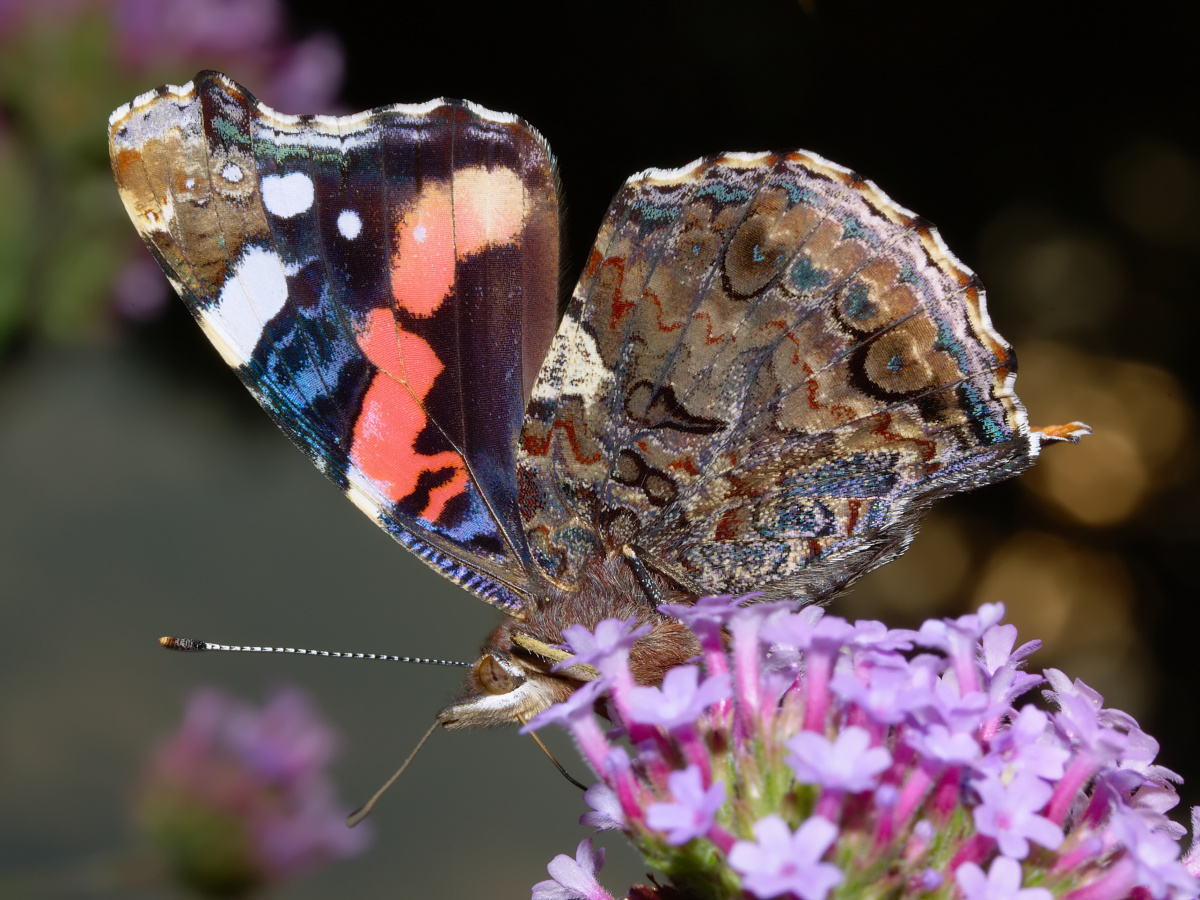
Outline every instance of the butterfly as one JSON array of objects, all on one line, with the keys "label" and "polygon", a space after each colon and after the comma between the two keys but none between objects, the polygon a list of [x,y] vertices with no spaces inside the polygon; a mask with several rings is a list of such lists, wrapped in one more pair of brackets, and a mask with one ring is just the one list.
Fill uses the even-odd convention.
[{"label": "butterfly", "polygon": [[147,246],[221,355],[276,423],[351,501],[428,565],[507,615],[485,642],[460,697],[438,715],[447,728],[525,721],[578,688],[587,671],[556,672],[565,626],[622,616],[653,626],[630,654],[634,678],[647,685],[700,651],[690,632],[655,606],[723,593],[820,603],[906,549],[928,504],[941,496],[1001,481],[1029,467],[1047,442],[1079,439],[1086,425],[1031,429],[1014,389],[1016,357],[988,319],[983,288],[928,223],[893,202],[871,182],[810,152],[724,153],[675,169],[648,169],[629,178],[612,201],[575,290],[558,322],[560,212],[554,159],[544,139],[522,119],[459,100],[389,106],[342,118],[278,114],[221,73],[204,72],[182,87],[163,86],[114,111],[108,145],[121,199]]}]

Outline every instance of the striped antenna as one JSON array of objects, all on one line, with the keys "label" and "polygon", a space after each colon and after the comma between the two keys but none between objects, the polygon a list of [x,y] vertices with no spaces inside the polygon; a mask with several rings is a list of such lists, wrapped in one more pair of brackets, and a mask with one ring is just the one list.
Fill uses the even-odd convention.
[{"label": "striped antenna", "polygon": [[471,667],[473,663],[382,654],[351,652],[342,652],[293,648],[225,645],[187,638],[164,636],[158,639],[161,646],[173,650],[184,652],[214,651],[272,653],[318,656],[332,658],[349,658],[459,667]]}]

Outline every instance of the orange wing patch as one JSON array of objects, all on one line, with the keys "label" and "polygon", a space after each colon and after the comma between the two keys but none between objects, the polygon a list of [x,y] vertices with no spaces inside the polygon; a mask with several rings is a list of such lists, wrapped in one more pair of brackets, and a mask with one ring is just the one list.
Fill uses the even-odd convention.
[{"label": "orange wing patch", "polygon": [[422,474],[452,470],[449,479],[430,491],[425,507],[414,514],[430,522],[436,521],[449,501],[466,488],[468,477],[466,466],[461,456],[453,451],[445,451],[432,455],[421,455],[414,450],[417,437],[429,421],[422,404],[443,367],[432,347],[422,338],[400,328],[390,309],[380,308],[372,311],[363,330],[358,334],[358,343],[364,353],[380,370],[367,390],[355,428],[350,456],[353,463],[394,503],[415,493]]},{"label": "orange wing patch", "polygon": [[[354,434],[350,460],[394,503],[418,493],[422,476],[432,475],[439,483],[429,490],[422,509],[412,513],[430,523],[437,520],[449,502],[468,488],[469,474],[462,456],[451,449],[426,456],[415,451],[417,438],[430,422],[423,404],[444,366],[427,340],[405,329],[391,308],[374,309],[358,336],[359,347],[381,372],[368,387]],[[429,180],[399,213],[395,226],[391,263],[391,289],[397,308],[420,318],[432,317],[453,295],[456,263],[490,246],[512,242],[520,234],[528,201],[527,190],[517,173],[507,168],[470,167],[456,171],[451,181]]]},{"label": "orange wing patch", "polygon": [[456,262],[489,246],[511,243],[522,228],[529,200],[527,190],[517,173],[507,168],[470,167],[456,171],[451,181],[430,181],[423,186],[412,203],[401,212],[396,225],[391,280],[393,296],[401,307],[418,316],[431,316],[449,296],[453,286]]}]

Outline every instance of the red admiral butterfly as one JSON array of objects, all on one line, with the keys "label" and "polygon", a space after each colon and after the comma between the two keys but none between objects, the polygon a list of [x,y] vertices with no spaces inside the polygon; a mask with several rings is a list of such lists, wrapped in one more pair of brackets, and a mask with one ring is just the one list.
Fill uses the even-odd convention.
[{"label": "red admiral butterfly", "polygon": [[654,625],[631,653],[637,679],[647,684],[699,651],[689,631],[654,608],[708,594],[760,591],[762,597],[820,602],[906,549],[922,511],[939,496],[1007,479],[1030,465],[1046,441],[1078,439],[1084,425],[1031,430],[1013,388],[1016,364],[1009,345],[991,328],[979,280],[947,250],[937,232],[859,176],[811,153],[729,153],[632,176],[613,199],[581,278],[556,330],[559,214],[553,157],[541,136],[519,118],[455,100],[392,106],[342,118],[282,115],[221,74],[205,72],[184,87],[162,87],[113,112],[109,148],[122,199],[149,248],[223,357],[281,428],[353,502],[426,563],[509,615],[485,643],[462,697],[438,716],[447,728],[523,721],[576,689],[586,672],[551,674],[564,626],[621,615]]}]

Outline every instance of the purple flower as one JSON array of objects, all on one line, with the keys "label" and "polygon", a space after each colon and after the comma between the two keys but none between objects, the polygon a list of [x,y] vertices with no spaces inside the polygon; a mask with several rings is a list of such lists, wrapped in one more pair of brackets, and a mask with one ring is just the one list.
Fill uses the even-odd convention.
[{"label": "purple flower", "polygon": [[294,44],[283,53],[278,67],[275,72],[269,95],[271,103],[281,110],[330,109],[336,107],[336,97],[344,76],[345,65],[340,43],[332,34],[319,33]]},{"label": "purple flower", "polygon": [[772,814],[761,819],[752,827],[756,841],[737,841],[728,855],[730,867],[741,875],[743,888],[762,900],[790,892],[806,900],[824,900],[830,890],[843,880],[843,874],[837,866],[820,861],[838,835],[838,828],[831,822],[818,816],[811,817],[793,834],[780,816]]},{"label": "purple flower", "polygon": [[172,298],[169,282],[164,278],[161,269],[149,253],[139,253],[129,260],[113,281],[112,288],[112,302],[115,311],[128,320],[139,323],[152,321],[160,315]]},{"label": "purple flower", "polygon": [[910,729],[905,733],[905,742],[927,760],[948,766],[961,766],[971,764],[983,754],[977,739],[971,733],[955,732],[940,724],[932,724],[924,730]]},{"label": "purple flower", "polygon": [[120,57],[123,68],[148,67],[189,57],[201,62],[232,61],[258,70],[261,80],[255,92],[271,105],[286,112],[335,112],[334,99],[343,76],[344,64],[339,42],[329,33],[320,33],[289,45],[283,5],[277,0],[108,0]]},{"label": "purple flower", "polygon": [[731,617],[742,608],[742,604],[755,595],[714,595],[701,597],[693,604],[664,604],[658,607],[658,611],[665,615],[679,619],[700,636],[704,632],[717,633],[726,626]]},{"label": "purple flower", "polygon": [[988,755],[976,766],[979,770],[995,777],[1009,777],[1020,769],[1051,781],[1056,781],[1063,777],[1070,752],[1063,744],[1055,731],[1047,714],[1033,706],[1025,706],[1008,728],[998,733],[992,743]]},{"label": "purple flower", "polygon": [[581,665],[592,665],[604,673],[611,667],[623,667],[633,644],[652,629],[647,625],[637,627],[633,620],[605,619],[598,623],[593,633],[582,625],[570,625],[563,630],[563,637],[575,656],[555,666],[555,670]]},{"label": "purple flower", "polygon": [[593,707],[599,695],[605,688],[604,679],[596,679],[584,683],[565,700],[555,704],[540,712],[520,729],[518,733],[525,734],[538,730],[551,723],[557,723],[569,728],[576,720],[594,717]]},{"label": "purple flower", "polygon": [[822,734],[806,731],[796,734],[785,743],[792,753],[786,759],[800,782],[820,784],[825,789],[858,793],[872,790],[878,785],[879,775],[891,765],[892,757],[888,750],[881,746],[870,747],[870,734],[862,727],[850,726],[843,729],[832,742]]},{"label": "purple flower", "polygon": [[[844,646],[851,644],[859,637],[869,639],[880,637],[867,631],[860,633],[856,627],[840,617],[825,616],[823,608],[809,606],[794,612],[788,612],[790,606],[786,604],[776,604],[777,609],[763,623],[760,630],[761,639],[766,643],[808,652],[805,661],[807,665],[812,666],[815,654],[821,654],[823,668],[832,670],[832,660]],[[780,655],[782,647],[774,645],[773,654]]]},{"label": "purple flower", "polygon": [[225,724],[227,746],[247,765],[267,778],[288,782],[302,780],[324,769],[339,753],[339,741],[306,696],[297,689],[284,689],[275,694],[261,713],[245,704],[230,708]]},{"label": "purple flower", "polygon": [[926,621],[918,632],[916,643],[922,646],[939,649],[950,657],[964,693],[978,690],[978,674],[975,658],[976,644],[987,630],[1002,620],[1004,613],[1004,604],[981,604],[977,613],[965,615],[954,619],[932,620]]},{"label": "purple flower", "polygon": [[[989,679],[987,687],[987,695],[993,707],[1001,709],[1011,706],[1017,698],[1045,681],[1042,677],[1021,671],[1011,666],[1002,666]],[[998,721],[993,721],[994,725],[998,726]]]},{"label": "purple flower", "polygon": [[616,746],[610,749],[599,770],[605,773],[609,784],[613,787],[621,807],[622,813],[628,823],[644,821],[644,799],[649,793],[637,779],[632,763],[624,747]]},{"label": "purple flower", "polygon": [[[800,649],[807,649],[813,639],[819,624],[824,621],[824,608],[809,606],[796,611],[773,615],[762,624],[760,634],[762,641],[768,644],[781,644]],[[835,620],[847,625],[844,620]]]},{"label": "purple flower", "polygon": [[853,638],[848,642],[857,647],[880,651],[906,651],[912,649],[918,633],[908,629],[888,629],[884,623],[870,620],[860,620],[853,623]]},{"label": "purple flower", "polygon": [[993,625],[999,624],[1004,617],[1004,604],[980,604],[978,611],[953,619],[930,619],[922,625],[917,633],[917,642],[923,647],[935,647],[944,653],[953,654],[955,649],[959,647],[963,637],[973,645]]},{"label": "purple flower", "polygon": [[858,672],[838,671],[830,678],[829,687],[833,694],[861,708],[870,718],[884,725],[898,724],[906,718],[911,689],[911,664],[902,657],[878,656]]},{"label": "purple flower", "polygon": [[1200,807],[1193,807],[1191,814],[1191,824],[1192,842],[1186,855],[1181,862],[1193,877],[1200,877]]},{"label": "purple flower", "polygon": [[1197,882],[1180,860],[1178,843],[1169,836],[1151,827],[1135,810],[1118,811],[1110,823],[1110,832],[1125,848],[1135,867],[1137,884],[1146,888],[1155,900],[1163,900],[1169,896],[1195,897],[1197,893]]},{"label": "purple flower", "polygon": [[[1109,719],[1110,724],[1124,733],[1128,741],[1118,765],[1123,769],[1131,769],[1143,775],[1147,781],[1162,784],[1181,781],[1180,776],[1163,767],[1152,765],[1160,749],[1158,742],[1142,730],[1133,717],[1115,710],[1103,710],[1101,715]],[[1124,719],[1117,719],[1118,714]]]},{"label": "purple flower", "polygon": [[986,630],[982,636],[980,661],[985,671],[990,675],[994,675],[1002,666],[1015,667],[1023,665],[1028,656],[1040,648],[1043,643],[1039,640],[1029,641],[1014,651],[1015,642],[1018,634],[1016,626],[1011,624],[997,624]]},{"label": "purple flower", "polygon": [[1047,669],[1045,673],[1046,679],[1051,686],[1050,690],[1043,691],[1043,697],[1059,706],[1059,698],[1063,696],[1078,696],[1084,698],[1098,713],[1102,706],[1104,697],[1084,683],[1080,678],[1072,682],[1062,671],[1055,669]]},{"label": "purple flower", "polygon": [[965,733],[975,731],[985,719],[1004,711],[991,706],[987,695],[980,691],[964,692],[957,683],[953,672],[947,672],[934,683],[927,698],[928,702],[924,708],[926,713],[934,716],[953,731]]},{"label": "purple flower", "polygon": [[671,772],[667,780],[674,802],[655,802],[648,807],[646,821],[651,828],[667,832],[667,843],[678,846],[707,833],[714,823],[716,811],[725,803],[726,792],[722,782],[716,781],[705,790],[699,768],[692,765],[682,771]]},{"label": "purple flower", "polygon": [[295,796],[292,810],[282,814],[277,811],[267,814],[254,830],[257,842],[270,871],[281,876],[291,877],[312,871],[327,862],[357,855],[365,849],[370,840],[370,833],[359,835],[363,823],[352,829],[347,826],[333,786],[324,778]]},{"label": "purple flower", "polygon": [[1107,725],[1097,705],[1086,694],[1058,694],[1056,698],[1061,711],[1054,715],[1054,720],[1077,748],[1099,763],[1114,762],[1122,757],[1129,748],[1130,740],[1129,736]]},{"label": "purple flower", "polygon": [[584,792],[583,799],[595,811],[583,814],[580,819],[580,825],[592,827],[599,831],[622,828],[627,826],[618,795],[611,787],[601,781],[594,784]]},{"label": "purple flower", "polygon": [[150,43],[147,47],[129,49],[163,53],[165,44],[180,52],[216,55],[249,51],[274,41],[281,31],[283,13],[277,0],[123,0],[116,4],[115,16],[125,39],[131,43],[138,40]]},{"label": "purple flower", "polygon": [[551,706],[535,716],[520,729],[521,734],[531,733],[551,723],[557,723],[570,730],[590,764],[598,772],[603,772],[608,752],[608,746],[605,736],[596,719],[593,707],[599,695],[606,687],[605,679],[601,678],[587,682],[573,692],[566,700]]},{"label": "purple flower", "polygon": [[1154,827],[1169,832],[1176,841],[1186,835],[1186,828],[1166,818],[1165,814],[1178,805],[1180,799],[1173,786],[1152,783],[1139,786],[1129,802],[1132,808],[1155,819],[1157,823]]},{"label": "purple flower", "polygon": [[[981,639],[978,661],[986,676],[988,697],[995,706],[1002,709],[1011,705],[1015,699],[1042,682],[1043,678],[1020,671],[1027,657],[1042,646],[1040,641],[1030,641],[1013,651],[1018,631],[1013,625],[995,625],[985,631]],[[990,738],[1000,726],[999,713],[984,725],[984,738]]]},{"label": "purple flower", "polygon": [[762,710],[763,683],[761,665],[761,649],[762,637],[760,630],[765,618],[791,605],[784,603],[761,604],[738,610],[731,618],[728,625],[733,645],[733,669],[736,681],[737,706],[744,726],[752,731],[758,727],[757,721]]},{"label": "purple flower", "polygon": [[593,852],[592,839],[586,838],[578,844],[575,860],[564,854],[557,855],[546,867],[552,879],[537,883],[532,890],[531,900],[613,900],[612,896],[599,885],[594,875],[604,864],[605,852],[603,848]]},{"label": "purple flower", "polygon": [[966,900],[1053,900],[1053,893],[1045,888],[1021,888],[1022,872],[1020,863],[1006,856],[1000,856],[994,860],[987,874],[974,862],[966,862],[957,868],[955,878]]},{"label": "purple flower", "polygon": [[[139,796],[139,817],[144,830],[177,879],[191,886],[237,893],[253,886],[280,883],[332,861],[361,853],[370,841],[370,828],[348,829],[344,823],[347,812],[324,770],[337,754],[338,738],[304,694],[292,688],[278,691],[261,711],[210,688],[197,691],[189,702],[180,733],[156,751]],[[215,842],[225,851],[217,857],[205,851]]]},{"label": "purple flower", "polygon": [[982,801],[973,811],[974,823],[980,833],[996,839],[1002,854],[1017,860],[1024,859],[1028,854],[1030,840],[1050,849],[1056,849],[1063,843],[1064,835],[1060,827],[1037,812],[1045,807],[1054,789],[1046,782],[1030,772],[1018,771],[1007,784],[1003,779],[988,777],[974,783]]},{"label": "purple flower", "polygon": [[730,677],[726,674],[712,676],[699,683],[700,670],[695,665],[675,667],[666,673],[661,689],[653,687],[635,687],[630,691],[628,700],[630,714],[635,722],[661,726],[670,729],[692,724],[704,711],[717,702],[730,696]]},{"label": "purple flower", "polygon": [[[700,597],[695,604],[663,604],[657,608],[662,614],[676,618],[683,622],[694,632],[702,648],[704,661],[710,674],[720,674],[728,671],[728,664],[724,654],[723,633],[726,624],[747,598],[728,595]],[[722,704],[723,709],[729,704]]]}]

